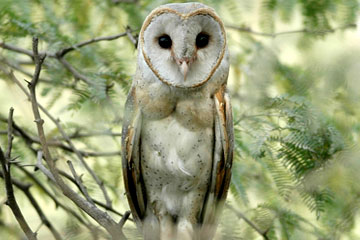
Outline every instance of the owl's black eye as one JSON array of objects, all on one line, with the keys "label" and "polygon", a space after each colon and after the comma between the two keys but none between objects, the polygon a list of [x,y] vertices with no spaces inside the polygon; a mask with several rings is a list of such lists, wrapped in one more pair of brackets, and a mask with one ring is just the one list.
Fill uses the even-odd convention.
[{"label": "owl's black eye", "polygon": [[203,48],[207,46],[209,42],[209,38],[210,38],[208,34],[203,33],[199,33],[196,38],[196,46],[199,48]]},{"label": "owl's black eye", "polygon": [[172,40],[171,40],[170,36],[166,35],[163,35],[159,37],[158,42],[161,48],[167,49],[171,48],[172,44]]}]

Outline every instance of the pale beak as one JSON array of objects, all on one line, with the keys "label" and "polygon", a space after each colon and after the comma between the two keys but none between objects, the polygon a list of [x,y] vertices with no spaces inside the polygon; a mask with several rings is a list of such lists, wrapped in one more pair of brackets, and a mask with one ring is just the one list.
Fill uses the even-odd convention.
[{"label": "pale beak", "polygon": [[191,59],[189,58],[183,58],[181,59],[176,59],[176,61],[179,67],[180,71],[182,74],[184,78],[184,82],[185,81],[188,73],[191,62]]},{"label": "pale beak", "polygon": [[181,65],[180,66],[180,70],[184,77],[184,82],[186,79],[187,75],[189,67],[189,66],[187,62],[188,61],[183,61]]}]

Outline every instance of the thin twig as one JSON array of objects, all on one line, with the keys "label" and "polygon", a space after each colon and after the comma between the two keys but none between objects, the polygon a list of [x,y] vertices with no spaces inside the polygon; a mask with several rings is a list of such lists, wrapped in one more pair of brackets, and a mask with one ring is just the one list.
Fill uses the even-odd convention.
[{"label": "thin twig", "polygon": [[[126,36],[128,31],[124,32],[126,33],[122,33],[110,36],[100,37],[95,38],[85,41],[78,43],[66,48],[60,50],[55,54],[59,57],[62,57],[71,51],[78,49],[89,44],[101,41],[109,41],[113,40]],[[132,32],[135,30],[131,30]]]},{"label": "thin twig", "polygon": [[[61,208],[66,212],[67,212],[77,219],[78,221],[90,230],[94,227],[84,221],[82,217],[79,215],[73,210],[66,206],[61,202],[58,199],[58,197],[55,197],[42,183],[34,174],[30,173],[27,169],[22,166],[18,164],[15,164],[16,168],[17,167],[23,172],[49,197],[53,200],[56,206]],[[52,181],[49,177],[50,180],[56,184],[56,183],[53,178]]]},{"label": "thin twig", "polygon": [[[64,59],[64,56],[68,53],[72,51],[88,45],[94,43],[102,41],[109,41],[117,39],[121,37],[127,36],[137,30],[132,30],[126,29],[126,32],[114,35],[95,38],[78,43],[68,47],[61,49],[54,54],[48,52],[38,53],[41,57],[47,55],[48,57],[57,59],[68,71],[72,73],[74,77],[81,80],[85,82],[89,85],[93,85],[94,84],[89,78],[82,74],[73,67],[69,62]],[[5,49],[19,53],[24,54],[34,59],[34,53],[26,49],[11,45],[4,42],[0,42],[0,47]]]},{"label": "thin twig", "polygon": [[11,158],[11,154],[13,138],[13,115],[14,109],[11,107],[9,111],[8,124],[8,129],[7,133],[8,137],[8,145],[7,150],[5,154],[6,159],[10,160]]},{"label": "thin twig", "polygon": [[[3,171],[4,176],[6,193],[7,197],[7,203],[13,213],[21,228],[27,237],[27,238],[31,240],[35,240],[37,239],[36,234],[31,229],[25,219],[17,203],[14,193],[12,180],[11,173],[11,166],[10,162],[11,158],[11,147],[8,147],[8,151],[5,156],[4,154],[1,147],[0,148],[0,160]],[[9,122],[10,126],[8,126],[9,136],[12,136],[12,123],[13,109],[10,109],[9,116]],[[12,139],[11,137],[9,138],[10,142],[8,144],[12,145]]]},{"label": "thin twig", "polygon": [[[32,136],[23,129],[18,126],[15,122],[13,122],[13,126],[15,131],[12,133],[16,136],[20,136],[24,139],[26,143],[33,143],[40,144],[40,141],[38,137],[36,137]],[[81,150],[78,150],[81,155],[85,157],[102,157],[121,156],[121,151],[103,152],[93,152]],[[69,152],[74,152],[74,150],[70,147],[64,144],[58,140],[50,140],[47,142],[49,147],[56,147]],[[99,132],[100,133],[94,133],[92,136],[92,133],[75,135],[74,134],[73,138],[82,137],[98,136],[102,135],[117,136],[121,136],[121,134],[119,133],[107,134],[104,132],[103,134]],[[7,135],[8,131],[0,131],[0,135],[2,134]],[[7,121],[7,120],[0,117],[0,121]],[[69,136],[70,139],[73,136]],[[63,136],[61,139],[64,140]]]},{"label": "thin twig", "polygon": [[80,138],[94,137],[103,136],[117,137],[121,137],[121,133],[115,132],[113,132],[110,130],[95,132],[90,132],[82,133],[77,130],[77,131],[73,132],[75,133],[69,134],[69,138],[73,139]]},{"label": "thin twig", "polygon": [[[103,181],[99,179],[92,169],[88,165],[83,158],[83,154],[87,156],[109,156],[120,155],[121,152],[100,153],[96,153],[80,152],[74,145],[71,140],[67,135],[61,125],[59,119],[55,119],[49,112],[36,101],[36,107],[40,108],[45,114],[57,127],[62,136],[68,144],[72,150],[77,156],[83,165],[98,185],[102,192],[106,201],[108,206],[111,207],[111,201],[107,192],[104,186]],[[31,86],[34,86],[33,83],[29,83],[30,95],[28,92],[22,85],[11,71],[9,74],[0,64],[0,68],[3,72],[7,73],[10,77],[21,89],[28,97],[33,104],[33,96],[36,90]],[[45,141],[45,135],[42,131],[42,134],[39,134],[39,140],[41,144]],[[42,127],[43,121],[42,119],[36,119],[35,122],[39,122],[38,131],[39,133],[39,127],[43,128]],[[46,140],[46,147],[50,146]],[[35,111],[34,107],[32,103],[33,111]],[[39,116],[39,113],[35,114]],[[37,83],[38,79],[36,82]],[[44,153],[45,155],[45,150]]]},{"label": "thin twig", "polygon": [[21,48],[19,47],[4,43],[5,42],[0,42],[0,47],[5,49],[19,53],[24,54],[32,58],[33,58],[33,53],[30,51],[26,49]]},{"label": "thin twig", "polygon": [[84,75],[79,72],[67,61],[64,58],[60,57],[59,56],[58,60],[67,70],[73,74],[75,78],[82,80],[86,83],[91,86],[95,84],[94,83]]},{"label": "thin twig", "polygon": [[71,161],[67,161],[67,163],[77,184],[80,188],[81,191],[87,200],[93,205],[94,205],[94,203],[88,193],[87,189],[83,184],[81,179],[76,172]]},{"label": "thin twig", "polygon": [[242,219],[251,227],[258,233],[266,240],[270,240],[269,239],[267,235],[267,231],[262,231],[250,220],[241,212],[230,205],[229,204],[225,204],[225,206],[235,213],[237,216],[237,217]]},{"label": "thin twig", "polygon": [[[26,184],[16,179],[12,178],[12,183],[19,189],[24,193],[39,216],[41,220],[42,223],[49,229],[56,240],[61,240],[62,238],[59,233],[45,215],[40,206],[30,191],[31,184]],[[4,173],[0,171],[0,177],[4,178]],[[34,231],[38,233],[38,230]]]},{"label": "thin twig", "polygon": [[[42,55],[47,55],[48,57],[55,58],[63,57],[64,56],[68,53],[72,51],[88,45],[94,43],[102,41],[109,41],[117,39],[121,37],[127,36],[127,31],[122,33],[114,35],[108,36],[99,37],[84,41],[65,48],[61,49],[54,54],[49,53],[45,52],[39,54]],[[19,53],[24,54],[34,59],[34,55],[32,51],[15,46],[4,42],[0,42],[0,47],[4,49],[5,49]],[[136,30],[131,30],[131,32],[134,32],[138,30]],[[25,63],[29,64],[29,61]]]},{"label": "thin twig", "polygon": [[[111,207],[109,207],[105,204],[93,198],[91,198],[94,203],[99,206],[105,209],[122,217],[125,215],[123,214]],[[67,173],[61,170],[58,170],[59,174],[64,177],[70,181],[81,191],[80,187],[77,183],[73,177],[72,177]],[[127,219],[133,222],[133,219],[131,218]]]},{"label": "thin twig", "polygon": [[126,28],[126,34],[131,42],[133,43],[135,48],[137,48],[138,43],[138,39],[134,37],[132,33],[133,31],[128,25]]},{"label": "thin twig", "polygon": [[[23,68],[19,66],[19,62],[15,63],[12,63],[6,60],[5,58],[1,57],[0,58],[0,62],[5,64],[9,66],[9,67],[18,71],[22,73],[27,76],[32,78],[34,76],[29,72],[27,71]],[[45,78],[39,78],[39,82],[52,85],[57,84],[58,84],[66,88],[72,89],[76,89],[75,86],[75,84],[69,84],[61,82],[62,83],[56,83],[52,80]]]},{"label": "thin twig", "polygon": [[126,211],[121,219],[118,224],[121,229],[123,227],[125,223],[128,219],[131,213],[131,211]]},{"label": "thin twig", "polygon": [[[61,49],[57,52],[55,54],[46,52],[40,53],[38,52],[39,56],[43,56],[47,55],[48,57],[57,59],[66,69],[74,75],[74,77],[83,81],[89,85],[95,85],[89,78],[82,74],[73,67],[69,62],[64,59],[64,56],[68,53],[74,50],[88,45],[92,43],[103,41],[109,41],[117,39],[121,37],[128,36],[129,32],[132,32],[136,30],[128,30],[127,28],[126,32],[110,36],[93,38],[89,40],[72,45],[72,46]],[[15,52],[24,54],[30,57],[35,61],[34,57],[34,53],[26,49],[11,45],[4,42],[0,42],[0,47]]]},{"label": "thin twig", "polygon": [[[63,180],[59,175],[57,170],[53,159],[50,153],[47,143],[44,131],[43,126],[44,121],[40,117],[39,107],[36,98],[36,93],[35,91],[37,80],[33,79],[29,85],[31,96],[31,100],[33,111],[34,116],[38,131],[39,136],[44,153],[44,157],[46,161],[50,171],[54,177],[58,187],[62,190],[63,194],[73,201],[77,206],[83,210],[103,227],[106,229],[113,239],[126,239],[121,229],[117,228],[117,223],[105,212],[100,210],[96,206],[91,204],[79,195],[68,186],[67,186]],[[37,41],[35,37],[33,40],[34,44],[33,45],[34,58],[36,65],[36,70],[41,67],[42,61],[39,61],[39,57],[37,54]],[[61,125],[59,130],[63,132]],[[39,77],[38,73],[33,75]],[[59,125],[57,121],[54,122]]]},{"label": "thin twig", "polygon": [[301,33],[308,34],[323,35],[327,33],[332,33],[338,30],[342,30],[350,28],[356,28],[357,26],[356,24],[352,23],[353,24],[349,24],[342,26],[334,28],[317,30],[303,29],[286,31],[282,32],[272,33],[267,33],[255,31],[253,30],[249,27],[243,27],[232,25],[226,25],[226,28],[233,29],[238,31],[247,33],[266,37],[270,37],[274,38],[281,35],[296,34]]},{"label": "thin twig", "polygon": [[42,161],[43,157],[43,153],[42,151],[38,151],[37,154],[37,162],[35,166],[48,178],[54,182],[56,183],[56,181],[52,173],[43,165]]}]

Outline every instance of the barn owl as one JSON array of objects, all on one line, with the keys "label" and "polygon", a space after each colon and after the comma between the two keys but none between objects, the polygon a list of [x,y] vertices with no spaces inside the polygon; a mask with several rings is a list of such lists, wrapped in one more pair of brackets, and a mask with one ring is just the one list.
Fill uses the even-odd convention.
[{"label": "barn owl", "polygon": [[229,56],[223,23],[213,9],[199,3],[183,3],[159,6],[148,15],[144,22],[139,35],[137,67],[131,88],[126,101],[122,135],[122,154],[123,173],[127,198],[134,220],[142,231],[146,240],[155,239],[168,240],[209,239],[213,238],[217,223],[217,218],[227,194],[230,182],[233,150],[233,138],[232,113],[229,96],[226,87],[229,68]]}]

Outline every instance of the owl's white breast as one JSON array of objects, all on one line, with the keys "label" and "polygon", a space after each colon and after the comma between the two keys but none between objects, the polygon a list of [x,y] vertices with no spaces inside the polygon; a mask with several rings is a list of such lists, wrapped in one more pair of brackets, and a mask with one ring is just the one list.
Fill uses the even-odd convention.
[{"label": "owl's white breast", "polygon": [[177,114],[174,113],[165,118],[157,120],[143,120],[141,136],[141,150],[142,168],[146,189],[151,197],[150,202],[161,202],[167,205],[159,207],[159,211],[163,208],[175,214],[182,210],[182,206],[187,205],[186,200],[187,193],[196,192],[200,201],[202,201],[209,183],[212,164],[213,131],[212,126],[205,126],[194,130],[189,126],[193,124],[189,118],[188,126],[179,120]]}]

